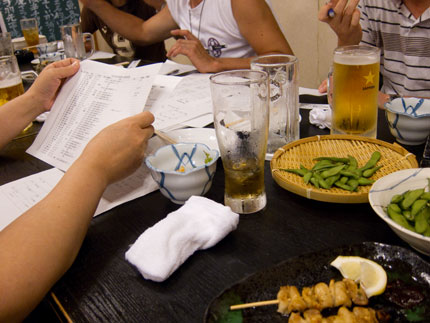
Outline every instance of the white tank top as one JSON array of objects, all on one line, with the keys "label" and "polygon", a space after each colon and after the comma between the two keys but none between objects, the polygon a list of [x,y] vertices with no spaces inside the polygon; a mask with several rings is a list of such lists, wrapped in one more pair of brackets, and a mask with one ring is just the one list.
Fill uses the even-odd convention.
[{"label": "white tank top", "polygon": [[204,47],[212,57],[231,57],[235,58],[256,56],[255,52],[240,32],[232,11],[231,0],[203,0],[196,8],[190,8],[189,4],[189,0],[166,0],[168,7],[173,18],[181,29],[189,30],[193,35],[199,39]]}]

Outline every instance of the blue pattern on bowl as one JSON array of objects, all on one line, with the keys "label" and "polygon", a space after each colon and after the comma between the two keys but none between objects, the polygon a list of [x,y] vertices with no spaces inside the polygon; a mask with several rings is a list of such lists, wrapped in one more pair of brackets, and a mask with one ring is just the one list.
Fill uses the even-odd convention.
[{"label": "blue pattern on bowl", "polygon": [[[216,150],[212,150],[204,144],[198,143],[179,143],[181,144],[170,145],[162,147],[152,155],[147,157],[145,162],[149,169],[154,180],[158,183],[161,193],[167,197],[175,203],[182,204],[192,195],[205,195],[210,188],[216,171],[216,162],[219,157],[219,152]],[[207,161],[208,155],[211,160]]]},{"label": "blue pattern on bowl", "polygon": [[430,100],[419,98],[397,98],[385,104],[386,110],[386,118],[392,135],[396,137],[398,142],[409,145],[417,145],[423,143],[430,133]]}]

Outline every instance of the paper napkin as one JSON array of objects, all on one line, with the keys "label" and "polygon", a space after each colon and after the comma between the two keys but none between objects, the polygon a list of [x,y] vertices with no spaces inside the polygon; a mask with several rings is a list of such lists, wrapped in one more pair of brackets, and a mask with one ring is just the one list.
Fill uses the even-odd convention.
[{"label": "paper napkin", "polygon": [[163,281],[169,277],[183,262],[197,250],[207,249],[213,246],[226,236],[230,232],[236,228],[239,220],[239,214],[232,212],[230,208],[201,196],[192,196],[182,207],[175,211],[170,213],[167,217],[148,229],[142,234],[125,254],[126,259],[137,268],[144,278],[159,282]]},{"label": "paper napkin", "polygon": [[331,129],[331,109],[327,106],[328,107],[314,108],[309,112],[309,122],[317,126],[321,129],[327,128]]}]

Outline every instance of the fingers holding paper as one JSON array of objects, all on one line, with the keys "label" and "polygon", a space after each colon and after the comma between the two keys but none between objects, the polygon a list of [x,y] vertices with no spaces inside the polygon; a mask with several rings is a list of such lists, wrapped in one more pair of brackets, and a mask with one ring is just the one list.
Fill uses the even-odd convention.
[{"label": "fingers holding paper", "polygon": [[[360,23],[360,12],[357,7],[359,0],[337,0],[332,0],[321,7],[318,16],[318,20],[328,23],[338,37],[338,45],[340,46],[360,44],[359,43],[362,37],[362,31]],[[335,12],[333,18],[328,14],[331,9]]]},{"label": "fingers holding paper", "polygon": [[105,128],[94,137],[88,144],[84,150],[79,160],[81,160],[86,167],[90,167],[110,184],[126,177],[131,174],[141,165],[148,140],[153,134],[154,130],[152,124],[155,118],[151,113],[146,111],[131,117],[122,120]]},{"label": "fingers holding paper", "polygon": [[72,58],[67,59],[49,64],[40,74],[36,79],[34,83],[26,93],[26,95],[30,96],[35,107],[36,108],[41,110],[40,113],[50,110],[54,102],[60,88],[65,79],[74,75],[79,69],[79,60]]}]

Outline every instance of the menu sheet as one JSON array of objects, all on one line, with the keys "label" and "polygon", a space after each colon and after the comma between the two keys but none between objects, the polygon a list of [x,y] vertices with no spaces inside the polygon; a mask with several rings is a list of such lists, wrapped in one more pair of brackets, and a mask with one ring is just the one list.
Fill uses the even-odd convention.
[{"label": "menu sheet", "polygon": [[90,139],[105,127],[122,119],[143,112],[153,82],[162,64],[154,64],[132,69],[126,69],[88,60],[80,63],[80,70],[64,84],[43,127],[32,145],[26,152],[62,170],[66,171],[78,157]]},{"label": "menu sheet", "polygon": [[[8,225],[14,220],[41,200],[51,191],[64,175],[62,171],[56,168],[50,169],[0,186],[0,204],[2,207],[2,216],[0,216],[0,231]],[[110,185],[105,191],[99,203],[94,216],[100,215],[116,206],[145,195],[158,189],[158,185],[152,178],[149,170],[144,162],[132,175],[116,183]],[[164,144],[158,137],[154,137],[149,140],[146,152],[150,154],[152,153]]]}]

